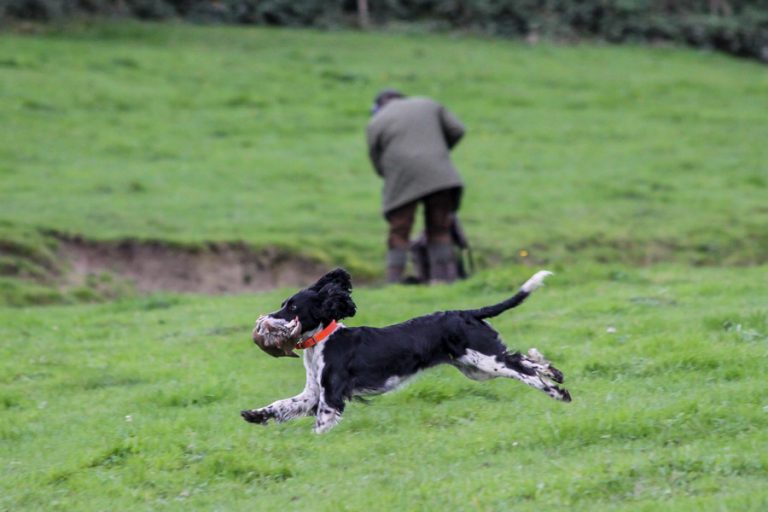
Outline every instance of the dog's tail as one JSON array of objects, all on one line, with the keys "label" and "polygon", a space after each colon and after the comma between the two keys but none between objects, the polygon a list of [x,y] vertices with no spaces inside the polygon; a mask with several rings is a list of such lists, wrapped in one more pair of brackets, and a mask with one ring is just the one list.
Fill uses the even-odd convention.
[{"label": "dog's tail", "polygon": [[489,306],[474,310],[473,309],[466,312],[478,319],[484,319],[497,316],[507,310],[515,307],[522,303],[532,292],[543,284],[544,279],[553,273],[542,269],[535,274],[523,284],[519,291],[515,295],[504,301],[495,305]]}]

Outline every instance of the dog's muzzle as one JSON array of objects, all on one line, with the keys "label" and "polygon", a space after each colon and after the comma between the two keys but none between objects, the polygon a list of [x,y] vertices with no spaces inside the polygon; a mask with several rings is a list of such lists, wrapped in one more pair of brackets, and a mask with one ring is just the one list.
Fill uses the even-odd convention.
[{"label": "dog's muzzle", "polygon": [[264,315],[258,318],[252,334],[253,341],[257,345],[264,351],[274,357],[299,357],[293,350],[296,342],[300,336],[301,332],[301,324],[297,317],[290,321],[275,318]]}]

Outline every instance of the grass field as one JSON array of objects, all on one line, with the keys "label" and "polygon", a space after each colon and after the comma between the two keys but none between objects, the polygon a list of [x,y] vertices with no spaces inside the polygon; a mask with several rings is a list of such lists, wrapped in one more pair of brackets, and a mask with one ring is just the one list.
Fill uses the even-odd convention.
[{"label": "grass field", "polygon": [[[493,322],[511,346],[524,349],[535,346],[562,368],[575,401],[566,405],[513,381],[472,382],[450,367],[432,370],[403,390],[348,407],[343,422],[324,437],[311,434],[312,418],[266,428],[242,422],[238,410],[296,394],[303,386],[303,367],[297,360],[271,359],[249,343],[247,333],[257,313],[273,309],[286,292],[236,298],[157,297],[97,306],[59,307],[0,312],[2,396],[0,510],[122,510],[175,508],[277,510],[540,510],[551,507],[570,510],[764,510],[768,502],[768,400],[765,393],[768,316],[764,268],[684,270],[674,267],[620,272],[595,266],[557,275],[525,305]],[[514,267],[450,287],[355,291],[360,314],[348,324],[386,324],[437,308],[475,307],[505,297],[511,287],[528,276],[529,268]]]},{"label": "grass field", "polygon": [[[504,298],[544,263],[557,273],[528,303],[493,322],[512,348],[537,347],[563,371],[574,403],[564,405],[513,381],[471,382],[449,367],[434,369],[400,391],[349,407],[341,424],[326,436],[312,436],[310,419],[264,428],[243,423],[238,411],[297,393],[304,384],[299,361],[270,359],[248,340],[257,314],[273,310],[290,290],[234,297],[175,295],[129,296],[99,304],[0,309],[0,510],[546,510],[767,510],[768,506],[768,276],[768,129],[765,67],[716,55],[672,48],[524,45],[465,37],[416,34],[368,34],[163,25],[99,24],[30,35],[0,34],[0,268],[25,266],[25,276],[40,276],[58,263],[49,229],[99,240],[138,238],[181,244],[240,239],[256,246],[279,246],[349,266],[360,276],[382,271],[384,225],[378,210],[379,183],[366,160],[363,131],[372,94],[385,85],[434,96],[446,103],[467,125],[470,133],[454,155],[468,186],[462,215],[485,270],[471,279],[449,287],[360,287],[354,294],[359,313],[347,325],[384,325],[434,310],[476,307]],[[43,283],[0,276],[0,297],[32,289],[36,298],[52,292]]]}]

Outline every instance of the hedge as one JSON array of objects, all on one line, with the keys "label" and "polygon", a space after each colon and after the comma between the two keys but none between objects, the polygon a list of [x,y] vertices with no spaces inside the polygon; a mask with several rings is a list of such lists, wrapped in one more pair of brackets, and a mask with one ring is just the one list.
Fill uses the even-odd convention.
[{"label": "hedge", "polygon": [[[612,42],[641,41],[673,41],[768,62],[768,0],[419,0],[368,0],[371,21],[382,26],[393,21],[412,21],[425,22],[439,28],[468,30],[508,37],[534,38],[539,36],[567,39],[586,37],[600,38]],[[7,23],[17,20],[49,21],[64,17],[89,15],[159,20],[177,18],[198,22],[290,26],[310,26],[349,25],[357,22],[358,0],[0,0],[0,22]]]}]

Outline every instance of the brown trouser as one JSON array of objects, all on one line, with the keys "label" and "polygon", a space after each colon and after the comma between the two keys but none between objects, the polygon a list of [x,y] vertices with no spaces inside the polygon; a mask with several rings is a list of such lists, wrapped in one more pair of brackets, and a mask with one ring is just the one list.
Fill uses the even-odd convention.
[{"label": "brown trouser", "polygon": [[399,207],[386,213],[385,217],[389,223],[388,249],[408,249],[410,245],[410,235],[414,223],[416,210],[419,202],[424,203],[425,226],[428,244],[449,244],[451,240],[450,230],[453,215],[457,209],[460,189],[448,189],[432,193],[417,200]]}]

